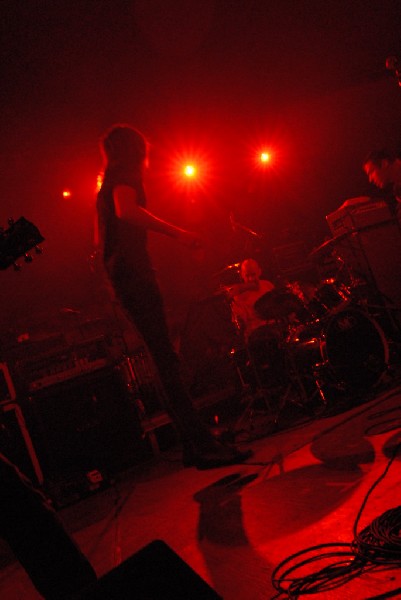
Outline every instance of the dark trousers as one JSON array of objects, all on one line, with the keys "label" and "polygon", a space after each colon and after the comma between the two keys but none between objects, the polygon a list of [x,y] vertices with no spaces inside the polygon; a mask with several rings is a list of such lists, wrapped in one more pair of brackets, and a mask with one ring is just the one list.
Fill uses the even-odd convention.
[{"label": "dark trousers", "polygon": [[176,427],[182,441],[201,447],[211,441],[212,437],[206,426],[202,423],[194,408],[190,397],[181,379],[179,364],[179,360],[170,339],[165,316],[163,301],[158,285],[152,273],[149,277],[133,275],[121,266],[111,275],[111,281],[116,295],[131,321],[143,338],[155,363],[165,394],[165,408]]},{"label": "dark trousers", "polygon": [[16,467],[0,454],[0,535],[6,540],[38,591],[47,600],[65,600],[73,594],[96,580],[96,575],[88,561],[65,530],[57,515],[47,504],[44,496],[33,488],[28,480],[20,473]]}]

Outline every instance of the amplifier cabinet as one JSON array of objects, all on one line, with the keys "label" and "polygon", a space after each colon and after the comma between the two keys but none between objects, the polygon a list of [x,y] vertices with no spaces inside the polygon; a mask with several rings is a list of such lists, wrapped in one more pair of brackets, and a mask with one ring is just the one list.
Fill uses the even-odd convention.
[{"label": "amplifier cabinet", "polygon": [[335,211],[326,216],[326,220],[334,238],[343,234],[351,233],[360,229],[381,223],[384,223],[392,219],[392,215],[388,203],[383,200],[375,199],[368,197],[358,197],[346,201]]},{"label": "amplifier cabinet", "polygon": [[45,480],[55,481],[81,474],[99,471],[111,476],[140,462],[150,454],[141,435],[141,429],[135,405],[127,387],[116,368],[109,367],[104,369],[36,391],[26,399],[31,432],[43,469]]}]

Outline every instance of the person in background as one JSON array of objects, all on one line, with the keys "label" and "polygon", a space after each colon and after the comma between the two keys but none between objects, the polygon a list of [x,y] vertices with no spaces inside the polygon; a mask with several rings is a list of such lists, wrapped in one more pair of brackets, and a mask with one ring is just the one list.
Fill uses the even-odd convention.
[{"label": "person in background", "polygon": [[[257,377],[257,386],[276,387],[287,383],[283,352],[281,348],[281,344],[284,331],[283,324],[274,314],[274,310],[276,299],[274,295],[277,291],[275,284],[269,280],[261,278],[262,270],[258,262],[252,258],[247,258],[240,264],[240,273],[242,282],[233,285],[229,290],[233,320],[239,332],[244,344],[251,368],[251,381],[253,375]],[[273,301],[272,306],[273,314],[262,314],[258,308],[258,301],[262,300],[269,304],[269,297]]]},{"label": "person in background", "polygon": [[399,218],[401,213],[401,158],[384,150],[372,151],[366,158],[363,163],[363,168],[368,178],[369,182],[374,184],[378,188],[382,190],[384,195],[383,199],[388,203],[391,213]]},{"label": "person in background", "polygon": [[234,447],[224,445],[214,438],[195,410],[180,375],[179,360],[170,339],[165,316],[163,300],[151,262],[147,246],[147,233],[151,231],[173,238],[189,251],[200,248],[202,243],[198,235],[161,219],[147,209],[147,199],[143,183],[144,171],[148,164],[148,145],[144,136],[134,128],[125,124],[117,124],[105,133],[101,141],[101,149],[105,164],[103,183],[97,197],[97,238],[107,276],[118,300],[132,323],[144,340],[156,366],[165,392],[165,407],[180,436],[183,445],[184,465],[204,469],[220,467],[242,462],[251,456],[251,451],[241,451]]},{"label": "person in background", "polygon": [[265,279],[261,279],[262,270],[258,262],[255,259],[249,258],[241,262],[240,271],[242,282],[233,285],[229,290],[229,294],[232,299],[232,311],[236,324],[243,333],[245,341],[249,341],[251,334],[261,327],[266,325],[267,321],[260,316],[255,309],[255,302],[265,294],[272,291],[275,287],[271,281]]}]

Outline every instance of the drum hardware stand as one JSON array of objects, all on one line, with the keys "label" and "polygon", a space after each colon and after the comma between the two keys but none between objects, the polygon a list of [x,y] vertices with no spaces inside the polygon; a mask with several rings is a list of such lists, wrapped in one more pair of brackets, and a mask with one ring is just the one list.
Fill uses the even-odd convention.
[{"label": "drum hardware stand", "polygon": [[331,383],[336,386],[338,390],[345,392],[346,388],[345,384],[340,383],[342,382],[334,381],[330,382],[327,373],[325,376],[324,372],[329,368],[328,361],[323,361],[325,362],[315,364],[312,372],[313,376],[313,380],[316,387],[316,392],[319,396],[322,402],[323,406],[323,411],[328,407],[329,403],[324,387],[324,385],[328,385]]},{"label": "drum hardware stand", "polygon": [[266,390],[263,385],[247,343],[245,348],[247,364],[251,367],[251,372],[256,382],[255,390],[252,390],[252,385],[245,382],[244,378],[239,367],[236,364],[236,369],[239,379],[241,388],[240,390],[241,398],[245,403],[245,407],[239,417],[235,422],[232,428],[234,432],[240,432],[243,424],[248,421],[249,425],[249,429],[253,429],[254,425],[255,405],[258,400],[262,400],[265,408],[263,412],[272,413],[272,407]]},{"label": "drum hardware stand", "polygon": [[280,344],[280,348],[284,353],[285,367],[288,378],[288,383],[284,385],[277,408],[273,409],[266,389],[261,381],[248,347],[246,348],[247,356],[256,380],[256,389],[253,393],[250,385],[246,383],[239,369],[238,373],[241,384],[241,392],[246,400],[246,405],[244,410],[234,425],[234,431],[240,431],[240,426],[248,419],[250,423],[250,429],[254,427],[253,418],[255,414],[255,404],[257,400],[261,399],[265,402],[266,412],[272,414],[271,423],[274,430],[278,427],[281,415],[288,405],[292,404],[300,408],[304,409],[317,393],[326,408],[327,400],[322,385],[317,373],[313,372],[313,378],[316,389],[312,394],[308,394],[306,390],[293,356],[291,351],[285,342]]},{"label": "drum hardware stand", "polygon": [[[285,356],[288,366],[287,373],[288,371],[289,382],[279,405],[276,416],[276,422],[278,422],[281,413],[285,409],[289,402],[301,408],[305,408],[312,399],[318,394],[325,407],[327,404],[327,400],[320,380],[317,373],[313,369],[313,382],[316,387],[312,394],[308,394],[302,379],[291,350],[285,341]],[[291,392],[295,392],[298,397],[298,401],[291,399]]]},{"label": "drum hardware stand", "polygon": [[[248,420],[250,430],[254,428],[254,417],[256,410],[255,405],[258,400],[262,400],[264,405],[264,412],[272,414],[272,408],[267,391],[262,382],[249,347],[248,341],[244,344],[246,363],[250,367],[251,373],[255,383],[254,391],[251,384],[246,382],[239,366],[235,363],[235,367],[240,384],[240,395],[243,402],[245,402],[245,407],[240,415],[231,428],[233,435],[243,430],[242,425]],[[241,340],[241,325],[232,312],[233,321],[239,338]],[[235,348],[230,352],[232,357],[235,353]]]},{"label": "drum hardware stand", "polygon": [[[324,392],[323,383],[317,373],[313,372],[312,376],[314,388],[311,394],[307,391],[288,340],[288,334],[290,326],[290,315],[295,309],[299,310],[298,301],[294,305],[295,300],[285,295],[278,298],[278,304],[267,305],[266,311],[263,315],[263,304],[260,308],[262,314],[258,316],[267,320],[274,318],[280,332],[277,341],[282,375],[279,379],[277,387],[280,394],[278,406],[272,407],[266,386],[264,386],[248,344],[245,345],[247,363],[251,368],[252,375],[256,384],[255,389],[244,381],[240,368],[236,366],[241,386],[242,397],[246,399],[246,407],[234,425],[234,431],[238,431],[239,427],[248,419],[252,430],[256,401],[261,398],[265,404],[266,410],[271,416],[271,423],[276,430],[283,412],[290,403],[303,409],[307,408],[308,403],[318,394],[325,408],[328,402]],[[239,333],[240,325],[233,319]],[[284,309],[279,303],[284,303]]]}]

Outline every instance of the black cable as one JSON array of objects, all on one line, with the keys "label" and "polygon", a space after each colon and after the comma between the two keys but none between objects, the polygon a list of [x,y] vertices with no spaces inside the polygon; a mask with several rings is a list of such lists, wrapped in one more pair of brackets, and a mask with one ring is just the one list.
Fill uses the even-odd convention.
[{"label": "black cable", "polygon": [[357,538],[358,534],[357,533],[357,529],[361,515],[365,507],[370,496],[379,483],[384,479],[396,457],[401,446],[401,443],[394,447],[392,455],[388,461],[386,467],[383,472],[376,480],[369,489],[365,496],[357,515],[354,524],[353,528],[354,538]]},{"label": "black cable", "polygon": [[[309,548],[292,555],[286,559],[272,572],[272,584],[279,593],[274,598],[284,598],[297,599],[301,595],[319,593],[337,588],[359,575],[366,570],[366,561],[355,557],[351,550],[350,544],[342,543],[333,543],[329,544],[323,544]],[[296,572],[315,562],[328,560],[334,558],[339,559],[317,571],[300,576],[295,576]],[[318,551],[319,553],[294,563],[281,573],[284,566],[300,557]],[[321,552],[326,548],[333,547],[333,551]],[[339,549],[344,548],[345,552]],[[334,551],[335,547],[339,550]]]},{"label": "black cable", "polygon": [[[387,511],[358,533],[358,525],[363,511],[373,491],[386,476],[401,447],[401,442],[395,448],[383,472],[370,487],[364,498],[355,520],[353,528],[354,539],[350,544],[344,543],[330,543],[314,546],[300,551],[291,555],[282,561],[274,570],[271,577],[273,586],[278,592],[273,599],[285,598],[296,600],[302,595],[320,593],[334,589],[343,585],[365,572],[375,569],[397,567],[401,567],[401,538],[399,534],[401,530],[401,507],[396,507]],[[301,570],[318,561],[330,560],[334,558],[339,559],[318,570],[302,576],[295,576],[296,572]]]}]

